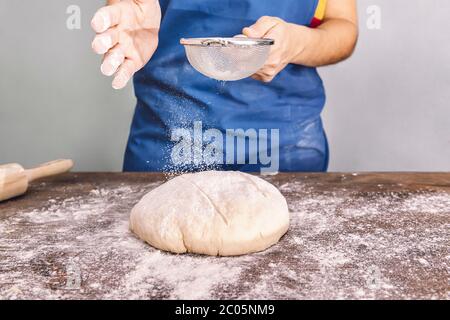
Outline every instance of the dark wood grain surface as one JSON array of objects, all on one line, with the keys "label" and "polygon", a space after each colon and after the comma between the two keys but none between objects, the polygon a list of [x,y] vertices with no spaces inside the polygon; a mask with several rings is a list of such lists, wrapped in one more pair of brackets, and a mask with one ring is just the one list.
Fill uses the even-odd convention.
[{"label": "dark wood grain surface", "polygon": [[32,185],[26,195],[0,204],[0,299],[70,299],[117,298],[132,299],[145,298],[156,299],[203,298],[320,299],[351,298],[362,299],[413,298],[426,299],[431,298],[448,299],[449,285],[450,173],[432,173],[284,174],[262,177],[278,187],[286,197],[291,211],[291,228],[278,244],[263,252],[246,256],[225,258],[163,253],[136,239],[128,230],[127,221],[131,208],[146,193],[167,179],[161,174],[105,173],[76,173],[41,181]]}]

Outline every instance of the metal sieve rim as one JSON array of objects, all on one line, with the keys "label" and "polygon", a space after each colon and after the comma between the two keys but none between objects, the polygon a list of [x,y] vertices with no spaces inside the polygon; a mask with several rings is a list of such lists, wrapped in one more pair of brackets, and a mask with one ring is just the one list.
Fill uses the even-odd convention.
[{"label": "metal sieve rim", "polygon": [[211,38],[182,38],[180,41],[181,44],[187,46],[212,47],[241,47],[264,46],[271,46],[276,42],[272,39],[262,38],[256,39],[258,38],[237,37],[229,38],[225,38],[213,37]]}]

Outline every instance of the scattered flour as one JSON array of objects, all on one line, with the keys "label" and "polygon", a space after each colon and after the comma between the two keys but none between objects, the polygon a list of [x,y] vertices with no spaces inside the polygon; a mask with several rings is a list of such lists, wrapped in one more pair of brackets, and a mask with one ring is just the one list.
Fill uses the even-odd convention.
[{"label": "scattered flour", "polygon": [[98,298],[107,299],[211,299],[298,299],[357,298],[362,299],[397,298],[447,298],[450,255],[448,251],[450,223],[450,195],[443,192],[386,192],[360,193],[352,191],[316,192],[310,184],[297,181],[278,186],[288,199],[291,212],[291,227],[280,243],[261,253],[236,257],[212,257],[192,255],[176,255],[159,251],[138,240],[128,229],[128,216],[132,207],[144,194],[157,185],[119,185],[109,188],[94,189],[86,195],[64,199],[50,199],[44,209],[24,210],[0,221],[0,298],[13,299],[80,299]]}]

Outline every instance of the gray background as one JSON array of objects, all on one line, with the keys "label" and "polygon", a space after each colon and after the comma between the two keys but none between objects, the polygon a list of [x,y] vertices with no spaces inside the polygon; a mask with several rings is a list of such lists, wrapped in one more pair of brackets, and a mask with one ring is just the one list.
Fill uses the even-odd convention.
[{"label": "gray background", "polygon": [[[330,171],[450,171],[450,1],[444,0],[358,0],[360,16],[360,40],[354,56],[349,60],[338,65],[320,69],[327,89],[328,97],[324,117],[331,148]],[[99,73],[100,58],[91,52],[90,45],[93,35],[89,26],[90,17],[105,1],[81,0],[0,0],[0,163],[17,162],[27,166],[63,157],[74,158],[78,171],[120,171],[135,100],[131,86],[119,92],[111,88],[109,79]],[[66,8],[72,4],[80,5],[82,15],[82,30],[68,30]],[[381,30],[370,30],[365,26],[368,18],[366,10],[369,5],[379,5],[382,11]]]}]

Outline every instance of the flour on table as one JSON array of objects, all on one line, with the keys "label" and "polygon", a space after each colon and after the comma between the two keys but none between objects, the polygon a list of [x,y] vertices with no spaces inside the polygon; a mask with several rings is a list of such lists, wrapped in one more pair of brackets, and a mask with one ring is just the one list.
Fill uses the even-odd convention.
[{"label": "flour on table", "polygon": [[[95,188],[86,194],[65,199],[49,199],[46,207],[38,210],[20,209],[15,215],[0,220],[0,299],[85,299],[89,298],[112,299],[258,299],[397,298],[412,299],[416,298],[447,299],[449,258],[448,251],[449,235],[450,195],[443,192],[367,192],[363,194],[347,191],[315,192],[309,183],[293,182],[278,187],[289,200],[291,223],[289,231],[278,244],[261,253],[235,257],[213,257],[164,253],[152,248],[135,237],[128,229],[129,212],[144,194],[159,184],[114,184],[107,188]],[[430,229],[428,219],[435,221]]]}]

